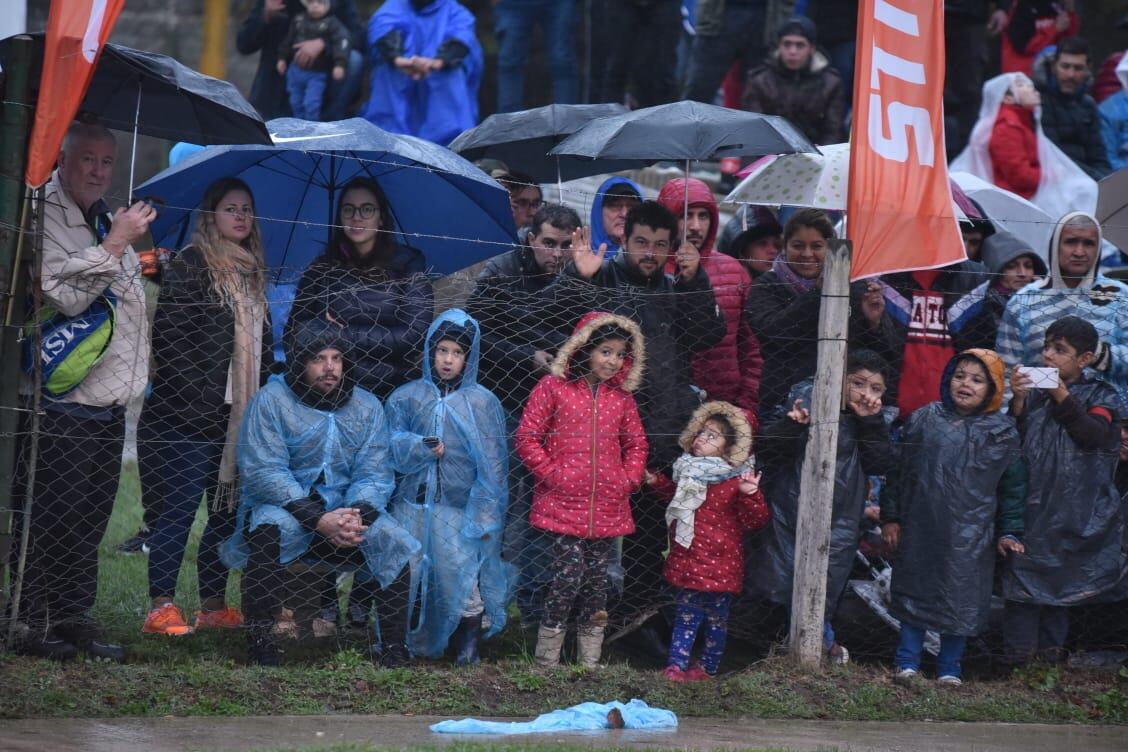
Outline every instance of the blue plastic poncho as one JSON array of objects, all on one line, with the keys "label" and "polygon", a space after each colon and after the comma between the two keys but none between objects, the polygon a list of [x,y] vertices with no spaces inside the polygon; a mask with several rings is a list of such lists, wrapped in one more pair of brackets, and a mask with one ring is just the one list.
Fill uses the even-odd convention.
[{"label": "blue plastic poncho", "polygon": [[598,188],[592,204],[590,225],[592,238],[591,248],[598,249],[601,244],[606,243],[608,247],[605,258],[612,259],[618,252],[620,247],[609,237],[604,229],[602,212],[606,194],[610,189],[618,185],[628,185],[639,195],[640,202],[643,198],[643,193],[641,187],[630,179],[618,176],[613,176],[604,181]]},{"label": "blue plastic poncho", "polygon": [[[368,26],[369,57],[372,67],[369,102],[363,117],[387,131],[415,136],[443,145],[448,144],[463,131],[477,124],[478,116],[477,96],[483,65],[482,51],[475,35],[475,18],[468,10],[453,0],[436,0],[417,11],[410,0],[387,0],[372,17]],[[451,38],[465,45],[469,52],[456,68],[435,72],[418,82],[402,73],[381,56],[375,43],[394,30],[403,36],[403,56],[435,57],[443,42]]]},{"label": "blue plastic poncho", "polygon": [[[459,309],[451,309],[438,316],[427,332],[422,378],[399,387],[387,400],[393,464],[399,478],[391,507],[393,515],[422,543],[422,550],[412,563],[412,609],[408,618],[415,626],[408,636],[408,645],[414,655],[441,656],[477,585],[484,605],[484,620],[488,620],[487,638],[505,626],[505,610],[516,571],[501,559],[502,534],[508,499],[508,454],[505,415],[497,397],[477,383],[480,352],[480,332],[477,322]],[[445,383],[434,374],[434,346],[454,327],[471,339],[460,380]],[[423,441],[427,437],[438,437],[446,448],[440,460]]]},{"label": "blue plastic poncho", "polygon": [[[388,432],[383,409],[375,396],[357,386],[344,406],[332,411],[318,410],[300,401],[281,375],[274,375],[250,402],[241,425],[237,456],[241,482],[241,499],[235,535],[224,544],[223,560],[230,568],[244,567],[250,550],[244,535],[262,525],[277,525],[281,531],[281,563],[287,564],[303,556],[312,545],[314,533],[302,527],[283,505],[307,497],[315,488],[328,509],[369,506],[384,512],[394,484],[388,454]],[[386,588],[421,546],[391,515],[381,514],[368,530],[360,547],[372,575]]]},{"label": "blue plastic poncho", "polygon": [[677,716],[671,711],[651,706],[639,699],[633,699],[626,703],[614,701],[603,704],[588,702],[543,714],[531,721],[517,722],[485,721],[470,718],[438,722],[430,726],[430,731],[438,733],[480,734],[502,734],[506,735],[535,733],[604,730],[609,728],[608,713],[613,709],[619,710],[623,720],[623,728],[634,730],[673,729],[678,726]]}]

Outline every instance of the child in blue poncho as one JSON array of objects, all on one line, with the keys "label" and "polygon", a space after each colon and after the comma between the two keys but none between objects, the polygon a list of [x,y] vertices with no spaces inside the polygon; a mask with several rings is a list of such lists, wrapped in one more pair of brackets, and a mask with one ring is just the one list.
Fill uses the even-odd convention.
[{"label": "child in blue poncho", "polygon": [[478,663],[478,635],[490,636],[503,628],[513,569],[501,560],[501,533],[506,514],[508,459],[504,411],[495,395],[477,383],[481,338],[477,322],[457,308],[438,316],[427,332],[422,378],[399,387],[387,400],[393,463],[398,478],[391,512],[422,543],[422,551],[412,562],[411,630],[407,642],[413,654],[431,657],[442,655],[453,636],[458,665]]}]

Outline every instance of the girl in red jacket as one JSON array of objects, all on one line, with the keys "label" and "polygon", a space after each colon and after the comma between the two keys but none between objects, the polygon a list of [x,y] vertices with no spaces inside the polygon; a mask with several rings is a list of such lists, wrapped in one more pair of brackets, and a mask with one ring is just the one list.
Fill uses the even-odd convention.
[{"label": "girl in red jacket", "polygon": [[608,569],[613,540],[635,530],[628,497],[642,484],[648,445],[632,392],[640,386],[644,359],[643,337],[636,323],[621,316],[593,311],[582,318],[572,336],[559,348],[550,370],[530,393],[515,439],[516,452],[535,477],[534,495],[530,519],[531,526],[554,534],[552,579],[545,598],[535,651],[536,660],[543,665],[558,665],[569,615],[577,610],[577,640],[579,663],[590,668],[598,665],[607,618]]},{"label": "girl in red jacket", "polygon": [[[669,551],[664,568],[665,579],[677,588],[675,618],[665,676],[676,682],[706,680],[716,674],[726,641],[728,612],[734,596],[740,593],[744,575],[743,533],[747,530],[759,530],[769,522],[770,511],[759,488],[760,473],[751,471],[750,457],[753,429],[743,411],[730,403],[716,401],[703,404],[694,413],[678,442],[685,452],[673,465],[674,484],[662,475],[651,482],[657,492],[673,493],[665,516],[670,529]],[[704,622],[705,630],[704,645],[697,664],[690,666],[690,659],[697,633]]]}]

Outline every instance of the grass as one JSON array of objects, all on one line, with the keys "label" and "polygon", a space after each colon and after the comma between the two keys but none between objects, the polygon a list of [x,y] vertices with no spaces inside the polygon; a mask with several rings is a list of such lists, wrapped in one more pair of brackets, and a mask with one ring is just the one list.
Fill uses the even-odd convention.
[{"label": "grass", "polygon": [[[103,546],[97,612],[114,636],[126,645],[131,659],[125,666],[78,662],[58,664],[0,653],[0,717],[185,716],[409,712],[448,716],[531,716],[584,701],[639,698],[686,716],[902,721],[935,720],[1031,722],[1092,722],[1128,724],[1128,669],[1116,674],[1100,671],[1033,667],[1005,677],[975,678],[956,691],[929,682],[913,691],[892,685],[889,667],[860,664],[813,673],[800,672],[784,658],[767,658],[712,682],[684,685],[669,684],[655,668],[641,668],[612,650],[607,667],[593,672],[570,666],[545,671],[531,663],[532,638],[514,624],[483,646],[484,665],[473,669],[454,668],[447,662],[421,661],[411,669],[388,670],[377,667],[356,646],[334,640],[310,641],[287,650],[279,670],[245,665],[245,644],[241,633],[203,633],[179,640],[139,632],[147,606],[146,557],[118,555],[115,546],[135,532],[140,522],[136,466],[127,468]],[[193,570],[203,520],[198,517],[180,577],[177,600],[189,611],[198,605]],[[234,600],[239,591],[234,577],[229,588]]]}]

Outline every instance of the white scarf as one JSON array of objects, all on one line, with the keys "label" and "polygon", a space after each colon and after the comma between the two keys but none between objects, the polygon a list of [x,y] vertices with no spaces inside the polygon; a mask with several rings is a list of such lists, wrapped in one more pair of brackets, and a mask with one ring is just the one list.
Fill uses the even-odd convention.
[{"label": "white scarf", "polygon": [[674,538],[676,543],[688,549],[693,542],[695,511],[706,501],[708,485],[725,481],[739,474],[742,470],[734,467],[721,457],[698,457],[684,452],[673,465],[673,479],[677,484],[676,492],[666,511],[665,517],[668,527],[677,521]]}]

